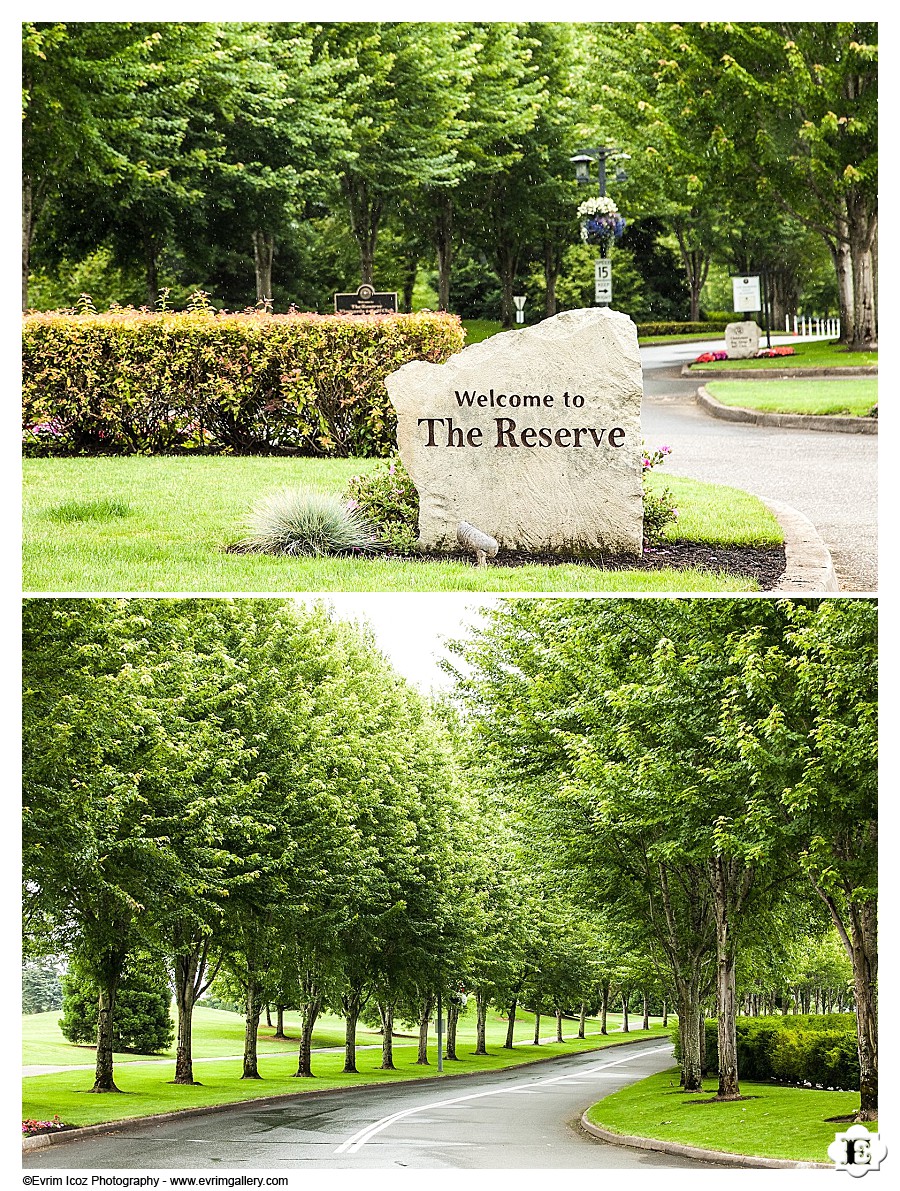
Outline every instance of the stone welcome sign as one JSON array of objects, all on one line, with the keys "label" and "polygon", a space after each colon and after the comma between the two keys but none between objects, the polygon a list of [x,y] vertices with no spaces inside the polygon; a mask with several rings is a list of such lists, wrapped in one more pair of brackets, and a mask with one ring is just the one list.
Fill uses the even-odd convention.
[{"label": "stone welcome sign", "polygon": [[420,497],[419,541],[425,549],[455,550],[459,523],[466,522],[497,539],[501,547],[551,553],[622,553],[639,555],[642,548],[642,447],[640,421],[642,378],[635,324],[625,315],[604,308],[567,311],[528,329],[500,334],[457,353],[442,365],[418,361],[408,363],[385,379],[398,420],[398,448]]},{"label": "stone welcome sign", "polygon": [[725,334],[726,351],[728,358],[741,359],[755,358],[759,348],[760,336],[759,326],[753,321],[729,323],[726,327]]}]

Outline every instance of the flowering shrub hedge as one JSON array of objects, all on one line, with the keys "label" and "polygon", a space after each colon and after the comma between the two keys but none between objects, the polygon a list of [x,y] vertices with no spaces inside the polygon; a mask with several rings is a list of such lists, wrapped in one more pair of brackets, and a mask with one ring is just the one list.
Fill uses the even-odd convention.
[{"label": "flowering shrub hedge", "polygon": [[757,358],[775,358],[785,356],[794,356],[796,352],[793,346],[782,346],[773,348],[761,349],[757,352]]},{"label": "flowering shrub hedge", "polygon": [[[768,1080],[788,1084],[859,1091],[859,1070],[855,1020],[853,1014],[830,1014],[751,1017],[738,1017],[737,1024],[738,1069],[741,1077],[752,1080]],[[711,1019],[706,1021],[706,1065],[709,1072],[716,1072],[718,1065],[717,1021]]]},{"label": "flowering shrub hedge", "polygon": [[384,386],[384,377],[411,359],[442,362],[464,345],[464,332],[457,316],[427,312],[372,317],[302,314],[226,314],[203,310],[180,313],[153,313],[128,309],[99,314],[33,314],[25,317],[23,336],[23,436],[28,454],[151,454],[199,450],[223,453],[287,452],[323,456],[385,455],[395,447],[395,417]]}]

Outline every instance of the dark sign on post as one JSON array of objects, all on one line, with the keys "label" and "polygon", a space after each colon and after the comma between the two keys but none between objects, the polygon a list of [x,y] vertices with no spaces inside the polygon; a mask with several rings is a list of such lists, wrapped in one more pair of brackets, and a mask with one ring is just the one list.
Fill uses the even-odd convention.
[{"label": "dark sign on post", "polygon": [[397,313],[397,292],[376,292],[371,285],[364,284],[360,286],[355,293],[338,293],[334,295],[335,313],[346,313],[355,315],[386,314]]}]

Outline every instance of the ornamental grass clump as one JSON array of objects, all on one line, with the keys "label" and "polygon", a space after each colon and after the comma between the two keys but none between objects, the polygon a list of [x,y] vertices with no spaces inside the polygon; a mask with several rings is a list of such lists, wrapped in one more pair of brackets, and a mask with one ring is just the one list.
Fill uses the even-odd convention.
[{"label": "ornamental grass clump", "polygon": [[252,510],[248,522],[249,536],[232,548],[235,552],[315,556],[322,556],[372,551],[378,548],[378,537],[375,527],[364,514],[337,496],[301,489],[286,489],[262,499]]}]

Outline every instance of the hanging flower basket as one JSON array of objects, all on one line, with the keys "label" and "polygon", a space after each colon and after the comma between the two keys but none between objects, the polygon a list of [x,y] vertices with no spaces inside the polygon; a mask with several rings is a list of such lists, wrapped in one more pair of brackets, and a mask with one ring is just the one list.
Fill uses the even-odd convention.
[{"label": "hanging flower basket", "polygon": [[578,206],[577,213],[581,220],[581,238],[584,243],[600,246],[605,256],[611,243],[618,240],[624,232],[626,221],[619,213],[615,201],[608,197],[594,197],[584,201]]}]

